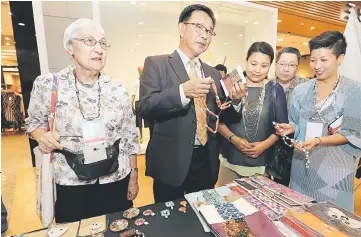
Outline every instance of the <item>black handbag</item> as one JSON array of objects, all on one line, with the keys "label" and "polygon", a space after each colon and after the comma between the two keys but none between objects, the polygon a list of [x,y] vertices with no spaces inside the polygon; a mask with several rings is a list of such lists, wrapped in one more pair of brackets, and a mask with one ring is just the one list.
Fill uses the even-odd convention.
[{"label": "black handbag", "polygon": [[[293,151],[293,147],[290,147],[286,145],[282,139],[279,139],[274,145],[274,151],[275,151],[274,155],[267,163],[265,171],[270,175],[274,177],[276,181],[285,185],[288,186],[288,185],[290,178],[291,165],[292,161]],[[274,87],[272,92],[273,94],[273,115],[275,119],[276,107],[275,109],[276,99],[276,88],[274,83]]]},{"label": "black handbag", "polygon": [[361,177],[361,157],[359,160],[358,166],[355,177],[358,179],[360,179]]},{"label": "black handbag", "polygon": [[96,179],[100,177],[108,175],[115,172],[119,166],[118,160],[119,152],[119,148],[120,138],[111,146],[106,148],[107,159],[92,163],[88,164],[84,164],[84,155],[81,153],[73,153],[65,148],[61,150],[55,150],[54,152],[62,154],[65,158],[69,166],[72,168],[79,179],[84,181]]}]

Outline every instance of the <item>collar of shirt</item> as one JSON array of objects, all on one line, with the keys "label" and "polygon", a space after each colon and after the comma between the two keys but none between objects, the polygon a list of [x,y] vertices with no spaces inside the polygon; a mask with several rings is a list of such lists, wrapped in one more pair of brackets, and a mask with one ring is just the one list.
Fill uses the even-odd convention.
[{"label": "collar of shirt", "polygon": [[[190,67],[189,63],[190,59],[179,49],[181,48],[177,48],[176,50],[178,53],[186,69],[188,69]],[[197,69],[200,69],[200,64],[201,66],[199,58],[196,58],[195,60]]]},{"label": "collar of shirt", "polygon": [[[299,78],[296,76],[292,82],[289,86],[289,87],[285,89],[285,92],[292,91],[296,85],[297,86],[299,83]],[[275,81],[275,82],[279,83],[279,80],[276,76]]]}]

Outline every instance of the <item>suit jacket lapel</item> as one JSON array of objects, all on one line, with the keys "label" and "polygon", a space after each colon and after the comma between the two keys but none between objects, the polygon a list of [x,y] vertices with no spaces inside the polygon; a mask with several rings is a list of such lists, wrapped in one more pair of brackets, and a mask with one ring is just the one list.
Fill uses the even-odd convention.
[{"label": "suit jacket lapel", "polygon": [[180,81],[183,83],[189,80],[189,77],[181,59],[179,55],[176,50],[170,55],[169,56],[169,61],[171,66],[177,75]]}]

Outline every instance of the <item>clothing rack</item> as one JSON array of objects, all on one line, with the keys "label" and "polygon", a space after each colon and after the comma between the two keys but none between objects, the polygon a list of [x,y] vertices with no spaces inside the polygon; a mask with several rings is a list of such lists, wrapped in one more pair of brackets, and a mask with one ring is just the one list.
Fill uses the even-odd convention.
[{"label": "clothing rack", "polygon": [[6,129],[8,129],[12,128],[14,133],[17,129],[20,133],[22,132],[22,128],[24,124],[24,107],[22,97],[22,95],[12,91],[8,90],[2,90],[1,93],[1,117],[2,125],[1,127],[2,131],[6,131]]}]

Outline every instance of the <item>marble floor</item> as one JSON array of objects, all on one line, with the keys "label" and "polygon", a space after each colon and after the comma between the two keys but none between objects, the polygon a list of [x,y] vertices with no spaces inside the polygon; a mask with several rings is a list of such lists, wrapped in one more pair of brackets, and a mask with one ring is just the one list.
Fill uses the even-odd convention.
[{"label": "marble floor", "polygon": [[[35,170],[32,166],[28,140],[25,135],[8,135],[2,136],[1,147],[1,192],[3,201],[9,212],[8,221],[9,219],[9,228],[6,235],[18,234],[42,228],[42,224],[36,214],[35,209],[36,197]],[[135,201],[135,206],[142,206],[154,203],[152,185],[152,179],[144,175],[145,171],[145,162],[144,155],[139,155],[138,158],[140,192]],[[355,179],[355,187],[359,186],[355,194],[355,209],[356,214],[361,216],[361,180]],[[145,149],[145,145],[143,145],[143,152]]]}]

